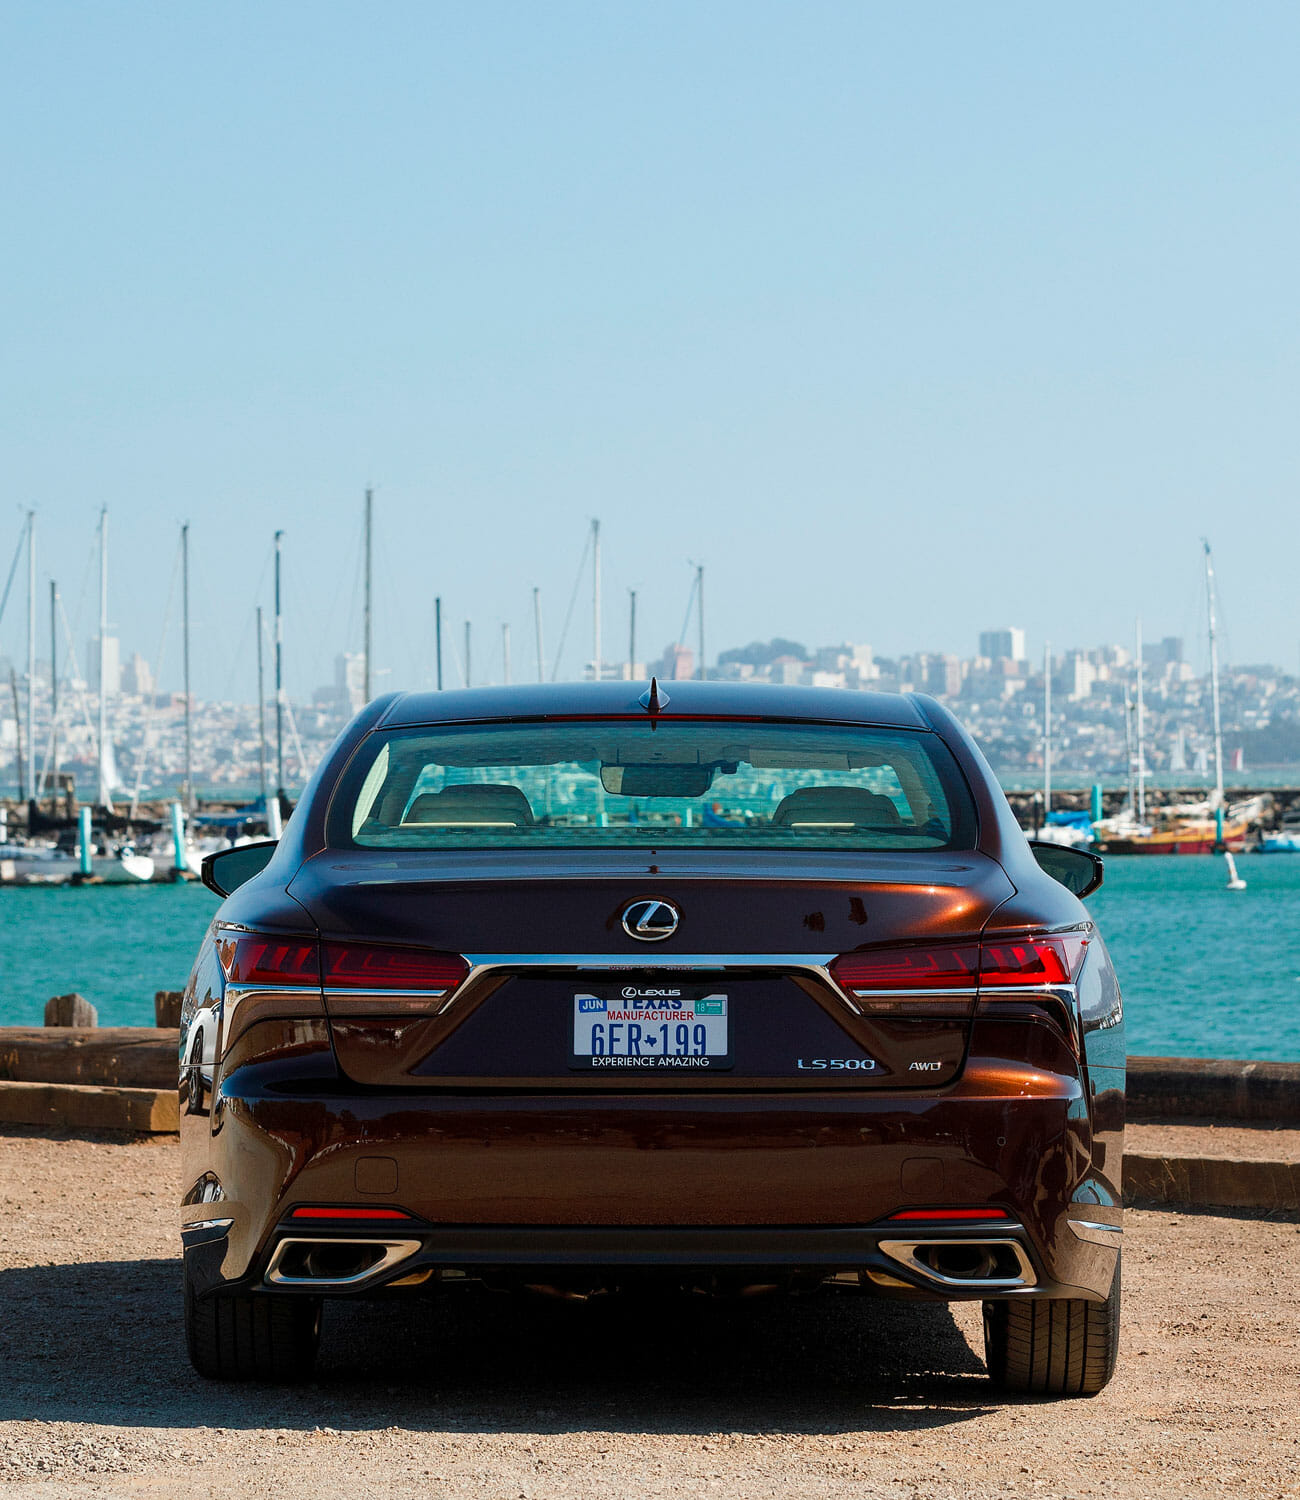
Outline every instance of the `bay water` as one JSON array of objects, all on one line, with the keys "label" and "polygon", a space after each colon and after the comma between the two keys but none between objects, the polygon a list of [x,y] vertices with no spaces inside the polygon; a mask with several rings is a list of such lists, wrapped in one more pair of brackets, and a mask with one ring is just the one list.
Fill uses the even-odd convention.
[{"label": "bay water", "polygon": [[[1124,994],[1131,1054],[1300,1061],[1300,856],[1258,855],[1237,858],[1247,890],[1230,892],[1222,857],[1110,857],[1104,885],[1087,903],[1114,957]],[[159,885],[68,888],[11,887],[0,890],[0,1025],[41,1025],[46,998],[76,990],[98,1007],[100,1025],[153,1025],[153,992],[181,988],[218,899],[199,885]]]}]

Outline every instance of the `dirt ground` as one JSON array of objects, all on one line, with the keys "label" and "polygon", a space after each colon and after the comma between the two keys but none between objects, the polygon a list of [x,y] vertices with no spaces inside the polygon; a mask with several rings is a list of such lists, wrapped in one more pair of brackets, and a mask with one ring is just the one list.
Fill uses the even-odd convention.
[{"label": "dirt ground", "polygon": [[13,1497],[345,1497],[640,1500],[644,1497],[886,1497],[897,1500],[991,1497],[1300,1496],[1300,1223],[1142,1210],[1128,1214],[1123,1351],[1116,1381],[1097,1399],[1060,1402],[1000,1398],[985,1382],[980,1352],[978,1306],[902,1306],[846,1295],[719,1304],[684,1299],[568,1304],[500,1298],[469,1290],[428,1302],[329,1308],[319,1380],[299,1390],[213,1386],[190,1373],[179,1322],[175,1140],[134,1143],[62,1139],[16,1128],[0,1137],[0,1477]]}]

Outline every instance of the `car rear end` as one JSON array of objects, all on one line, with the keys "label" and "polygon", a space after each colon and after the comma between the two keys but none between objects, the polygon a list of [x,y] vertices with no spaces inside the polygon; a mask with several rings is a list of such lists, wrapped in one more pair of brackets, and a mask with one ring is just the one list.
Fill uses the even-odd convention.
[{"label": "car rear end", "polygon": [[1038,869],[972,747],[935,705],[886,699],[893,722],[853,724],[719,713],[705,690],[679,712],[425,723],[420,703],[398,705],[350,750],[317,802],[318,846],[306,840],[287,877],[273,869],[223,908],[210,940],[223,991],[217,1084],[186,1126],[195,1143],[186,1259],[194,1298],[268,1300],[429,1290],[468,1280],[581,1295],[655,1280],[709,1290],[812,1287],[827,1281],[882,1296],[1108,1306],[1118,1258],[1119,1000],[1104,950],[1078,901]]}]

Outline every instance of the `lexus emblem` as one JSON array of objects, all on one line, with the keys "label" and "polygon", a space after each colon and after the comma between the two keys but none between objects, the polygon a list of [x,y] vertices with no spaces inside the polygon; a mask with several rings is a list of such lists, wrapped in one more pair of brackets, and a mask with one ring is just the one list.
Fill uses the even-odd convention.
[{"label": "lexus emblem", "polygon": [[620,918],[624,931],[632,938],[647,942],[657,942],[668,938],[673,935],[679,925],[680,913],[673,903],[660,899],[647,899],[632,902],[625,907]]}]

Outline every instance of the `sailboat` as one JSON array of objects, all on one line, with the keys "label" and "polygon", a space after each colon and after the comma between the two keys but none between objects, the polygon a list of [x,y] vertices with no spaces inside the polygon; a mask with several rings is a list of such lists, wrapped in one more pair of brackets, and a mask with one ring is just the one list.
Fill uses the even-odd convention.
[{"label": "sailboat", "polygon": [[[121,785],[117,771],[113,743],[108,730],[107,713],[107,668],[108,516],[106,506],[100,516],[100,601],[98,652],[98,723],[96,739],[97,777],[97,803],[107,815],[113,812],[111,796],[113,790]],[[152,880],[155,870],[155,861],[149,854],[139,851],[129,842],[114,848],[105,843],[93,853],[91,863],[92,875],[105,883],[129,883]]]},{"label": "sailboat", "polygon": [[1142,725],[1142,670],[1140,636],[1137,669],[1138,693],[1138,741],[1136,765],[1131,762],[1131,779],[1136,772],[1136,797],[1131,790],[1129,807],[1117,818],[1096,823],[1097,851],[1103,854],[1203,854],[1223,851],[1237,853],[1244,849],[1251,820],[1263,811],[1259,798],[1228,805],[1225,800],[1216,617],[1216,599],[1212,555],[1208,541],[1203,539],[1208,620],[1215,789],[1207,800],[1173,805],[1161,810],[1149,826],[1145,826],[1144,789],[1145,770]]}]

